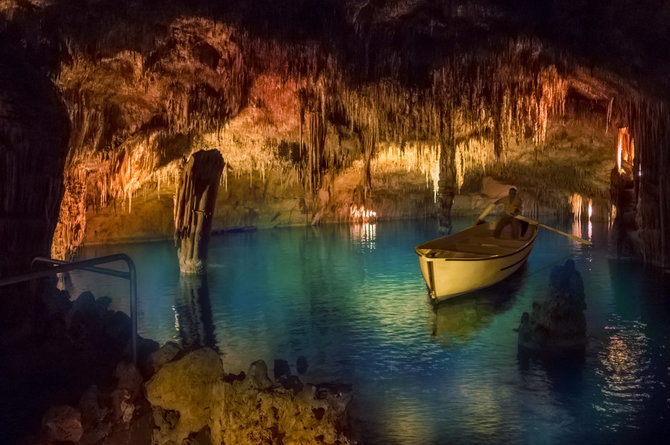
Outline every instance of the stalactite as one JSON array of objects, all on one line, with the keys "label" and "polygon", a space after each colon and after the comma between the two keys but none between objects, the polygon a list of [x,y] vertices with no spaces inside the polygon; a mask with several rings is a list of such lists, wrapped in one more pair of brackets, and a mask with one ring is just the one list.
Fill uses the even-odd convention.
[{"label": "stalactite", "polygon": [[454,135],[454,119],[451,110],[447,109],[443,118],[443,132],[440,141],[440,158],[439,162],[440,166],[439,172],[440,172],[438,199],[438,222],[440,231],[446,233],[451,233],[452,228],[451,209],[456,191],[457,182],[455,158],[456,151]]}]

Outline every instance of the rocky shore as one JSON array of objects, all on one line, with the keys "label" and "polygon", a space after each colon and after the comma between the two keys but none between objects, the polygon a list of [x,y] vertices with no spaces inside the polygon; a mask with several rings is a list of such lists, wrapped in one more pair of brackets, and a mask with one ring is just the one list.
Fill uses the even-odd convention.
[{"label": "rocky shore", "polygon": [[351,397],[351,388],[336,385],[304,383],[290,372],[287,362],[275,360],[274,379],[268,377],[268,366],[262,361],[252,362],[246,373],[230,374],[225,372],[217,352],[207,347],[182,347],[173,341],[161,347],[151,340],[140,339],[138,365],[130,363],[130,319],[123,312],[109,310],[110,299],[83,292],[74,302],[65,291],[46,292],[35,318],[20,336],[11,339],[4,337],[2,345],[2,426],[9,443],[32,444],[140,444],[305,443],[350,444],[347,432],[347,407]]}]

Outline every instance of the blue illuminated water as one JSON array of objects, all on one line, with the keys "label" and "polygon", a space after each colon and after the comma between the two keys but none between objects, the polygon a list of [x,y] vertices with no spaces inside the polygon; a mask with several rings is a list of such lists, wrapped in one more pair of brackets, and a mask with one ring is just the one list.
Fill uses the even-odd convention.
[{"label": "blue illuminated water", "polygon": [[[436,236],[434,222],[417,221],[358,226],[337,225],[312,228],[289,228],[223,235],[212,240],[206,283],[180,278],[174,247],[169,243],[88,248],[83,255],[87,257],[124,251],[134,258],[138,271],[140,334],[160,341],[204,342],[218,346],[226,372],[244,371],[253,360],[264,359],[272,369],[273,359],[287,359],[296,373],[296,358],[306,356],[309,366],[303,382],[334,381],[353,384],[352,419],[354,431],[361,443],[384,444],[495,443],[529,443],[533,444],[663,442],[662,436],[670,432],[670,322],[670,288],[661,275],[628,263],[607,261],[605,228],[593,227],[594,248],[584,248],[564,237],[542,230],[526,267],[506,283],[434,308],[430,305],[413,247]],[[572,257],[585,282],[588,343],[584,359],[546,361],[518,358],[515,329],[522,313],[546,296],[551,264]],[[115,308],[127,309],[127,284],[108,277],[73,275],[74,288],[112,297]]]}]

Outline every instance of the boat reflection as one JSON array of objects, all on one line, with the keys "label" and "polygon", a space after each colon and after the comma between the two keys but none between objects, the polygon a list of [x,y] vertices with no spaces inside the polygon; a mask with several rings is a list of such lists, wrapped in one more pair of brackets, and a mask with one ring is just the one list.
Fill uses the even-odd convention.
[{"label": "boat reflection", "polygon": [[216,342],[207,275],[187,275],[181,274],[179,281],[180,290],[173,307],[175,314],[175,326],[180,341],[184,347],[195,346],[208,346],[216,350]]},{"label": "boat reflection", "polygon": [[527,268],[525,264],[522,268],[502,282],[488,288],[452,298],[435,305],[431,326],[431,336],[449,346],[458,346],[467,344],[474,337],[477,332],[491,323],[496,315],[504,312],[512,306],[515,298],[523,287]]}]

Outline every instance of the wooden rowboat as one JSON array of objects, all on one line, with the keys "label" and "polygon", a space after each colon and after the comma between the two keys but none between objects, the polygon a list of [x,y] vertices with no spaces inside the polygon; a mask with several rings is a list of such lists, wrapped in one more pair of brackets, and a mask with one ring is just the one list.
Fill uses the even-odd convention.
[{"label": "wooden rowboat", "polygon": [[[419,257],[420,269],[430,291],[431,299],[439,301],[487,287],[499,282],[510,276],[522,266],[530,254],[536,238],[538,226],[534,224],[525,224],[520,239],[511,239],[509,231],[503,230],[500,239],[492,236],[497,220],[469,227],[456,233],[432,240],[417,246],[415,250]],[[512,229],[509,225],[506,229]]]}]

